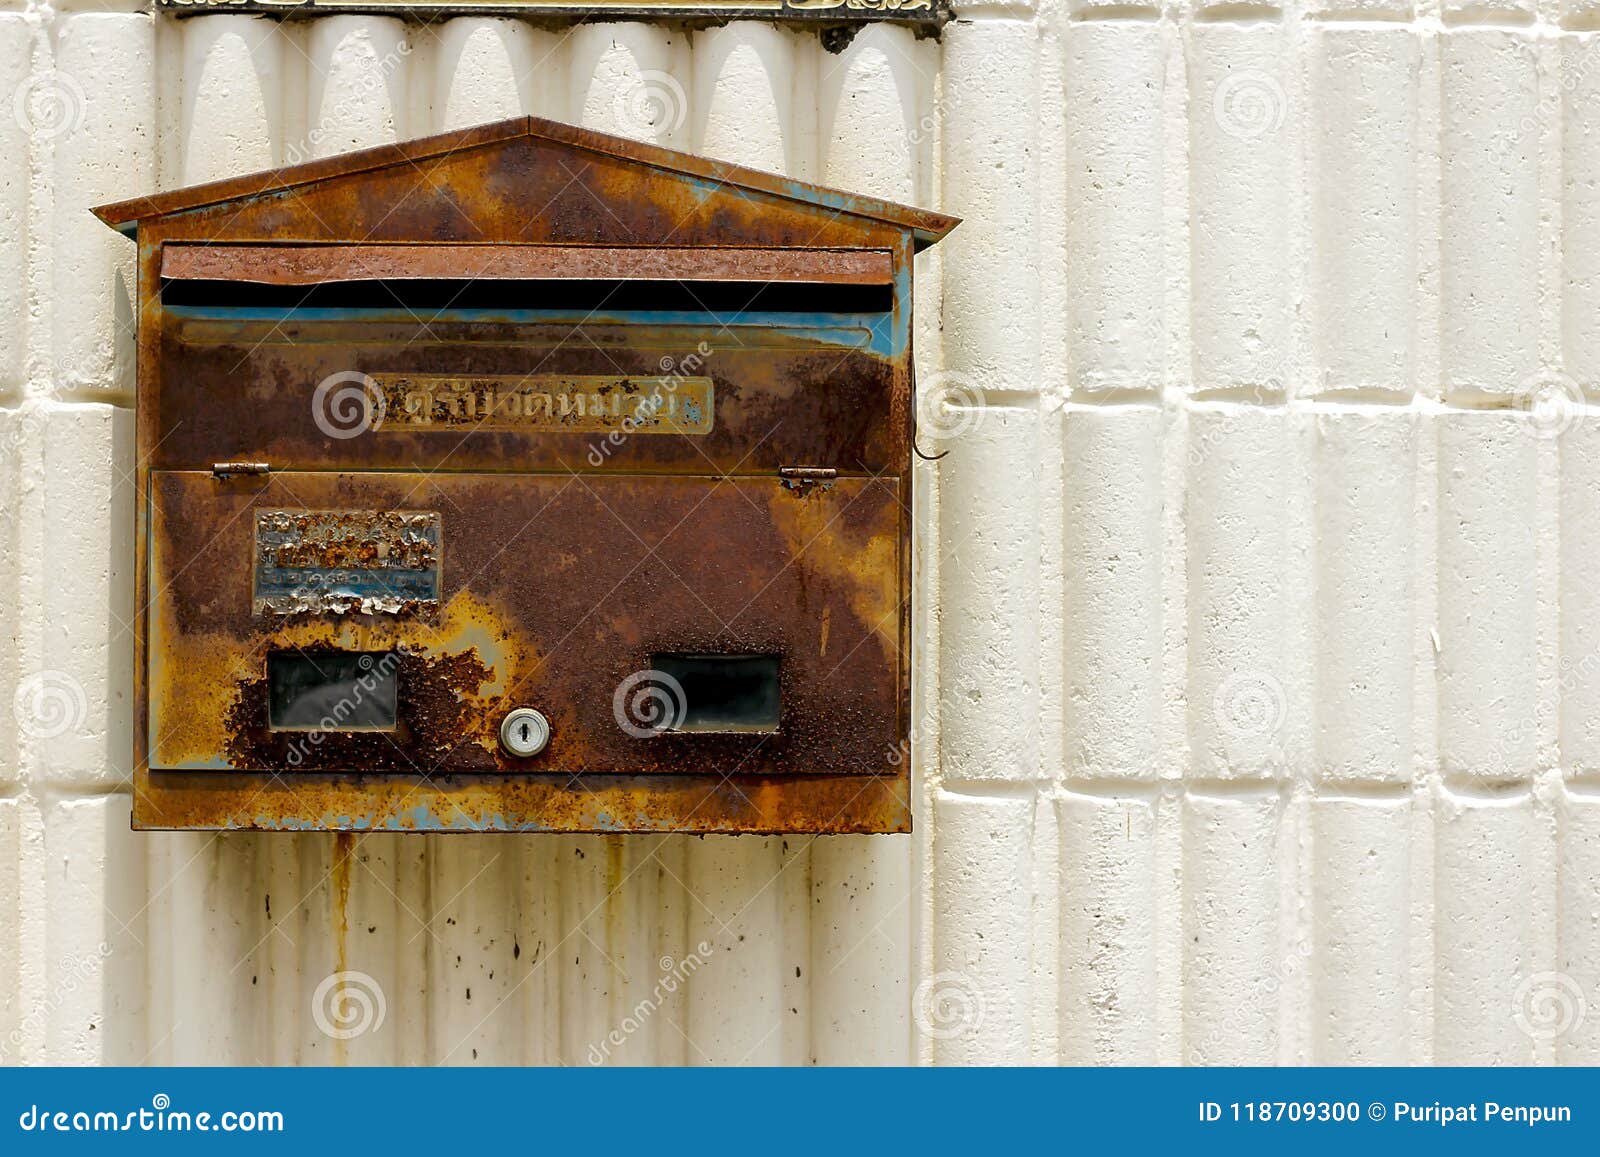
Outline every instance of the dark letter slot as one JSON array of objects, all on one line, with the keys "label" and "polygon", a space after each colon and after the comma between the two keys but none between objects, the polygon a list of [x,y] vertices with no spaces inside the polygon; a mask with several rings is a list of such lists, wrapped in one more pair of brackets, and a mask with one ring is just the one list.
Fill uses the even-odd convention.
[{"label": "dark letter slot", "polygon": [[657,654],[652,657],[652,667],[674,681],[682,691],[681,702],[675,705],[672,722],[664,729],[677,732],[774,732],[778,728],[780,712],[780,661],[777,655]]},{"label": "dark letter slot", "polygon": [[395,729],[397,722],[398,657],[392,653],[316,652],[273,652],[268,654],[268,724],[274,730],[302,730],[330,732]]}]

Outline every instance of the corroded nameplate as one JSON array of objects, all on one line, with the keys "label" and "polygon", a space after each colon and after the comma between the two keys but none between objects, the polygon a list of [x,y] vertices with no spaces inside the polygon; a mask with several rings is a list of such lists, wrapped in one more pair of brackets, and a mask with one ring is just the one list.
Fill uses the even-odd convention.
[{"label": "corroded nameplate", "polygon": [[578,433],[619,431],[628,433],[701,435],[712,431],[714,420],[713,382],[709,377],[581,375],[402,375],[381,373],[370,375],[379,390],[381,415],[373,424],[373,430],[465,432],[471,430]]},{"label": "corroded nameplate", "polygon": [[433,511],[262,509],[254,517],[254,615],[351,614],[431,615],[439,609],[441,516]]}]

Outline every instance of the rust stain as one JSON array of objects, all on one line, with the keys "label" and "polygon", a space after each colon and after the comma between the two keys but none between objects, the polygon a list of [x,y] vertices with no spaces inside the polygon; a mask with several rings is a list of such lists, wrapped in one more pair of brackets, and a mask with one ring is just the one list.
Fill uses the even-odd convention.
[{"label": "rust stain", "polygon": [[794,558],[828,559],[836,564],[826,568],[827,576],[840,584],[854,621],[863,624],[891,650],[897,647],[903,597],[896,583],[885,579],[895,575],[899,540],[898,480],[875,479],[862,483],[866,493],[851,494],[851,501],[866,505],[874,487],[895,500],[872,508],[870,520],[838,518],[836,506],[813,501],[817,492],[798,496],[773,495],[768,504],[774,524]]},{"label": "rust stain", "polygon": [[[336,972],[342,976],[349,971],[348,947],[349,907],[351,880],[351,860],[355,846],[355,837],[351,832],[334,832],[330,873],[332,917],[332,928],[335,944]],[[336,1058],[343,1060],[348,1050],[348,1044],[344,1038],[336,1036],[333,1041]]]},{"label": "rust stain", "polygon": [[342,831],[334,833],[330,876],[332,895],[333,926],[336,942],[337,971],[343,972],[348,970],[348,915],[351,880],[351,862],[355,847],[355,837],[352,833]]}]

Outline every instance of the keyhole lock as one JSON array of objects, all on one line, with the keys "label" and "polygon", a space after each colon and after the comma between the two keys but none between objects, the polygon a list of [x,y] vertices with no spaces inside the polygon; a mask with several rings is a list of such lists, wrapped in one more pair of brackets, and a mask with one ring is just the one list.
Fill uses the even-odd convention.
[{"label": "keyhole lock", "polygon": [[502,747],[508,754],[517,757],[531,757],[542,751],[549,742],[550,729],[547,719],[536,709],[525,707],[519,707],[507,713],[499,728],[499,740]]}]

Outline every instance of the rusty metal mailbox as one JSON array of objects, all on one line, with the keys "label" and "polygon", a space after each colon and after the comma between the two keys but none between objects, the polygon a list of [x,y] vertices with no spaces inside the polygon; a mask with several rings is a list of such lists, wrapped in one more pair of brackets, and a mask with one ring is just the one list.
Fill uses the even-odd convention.
[{"label": "rusty metal mailbox", "polygon": [[912,406],[911,257],[955,225],[954,219],[528,117],[112,205],[96,212],[139,243],[136,827],[155,829],[888,832],[908,830]]}]

